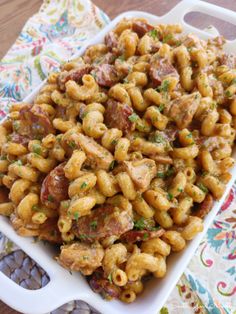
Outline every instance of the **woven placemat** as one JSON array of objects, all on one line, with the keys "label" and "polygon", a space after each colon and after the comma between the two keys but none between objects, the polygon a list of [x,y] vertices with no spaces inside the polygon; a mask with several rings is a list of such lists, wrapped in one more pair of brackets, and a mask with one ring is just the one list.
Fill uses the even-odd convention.
[{"label": "woven placemat", "polygon": [[[36,290],[41,288],[45,286],[49,283],[50,279],[48,275],[44,269],[40,266],[31,258],[16,246],[15,246],[13,242],[8,239],[0,233],[0,248],[2,245],[3,249],[0,254],[0,271],[4,273],[10,279],[22,287],[26,289],[32,290]],[[100,314],[88,305],[82,301],[72,301],[68,303],[51,312],[51,313],[56,314]],[[5,314],[1,312],[0,308],[0,314]]]}]

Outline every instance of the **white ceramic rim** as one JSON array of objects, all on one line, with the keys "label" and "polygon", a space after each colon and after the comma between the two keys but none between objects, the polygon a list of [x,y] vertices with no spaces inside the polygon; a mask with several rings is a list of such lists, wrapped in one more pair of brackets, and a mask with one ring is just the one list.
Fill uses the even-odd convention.
[{"label": "white ceramic rim", "polygon": [[[44,287],[38,290],[26,290],[10,280],[7,276],[0,272],[0,299],[14,309],[23,313],[40,314],[47,313],[72,300],[83,300],[103,314],[156,314],[162,307],[184,271],[220,208],[226,196],[229,192],[236,178],[236,166],[231,171],[232,177],[221,200],[216,202],[212,210],[207,216],[204,221],[204,231],[188,244],[187,248],[183,252],[173,255],[168,262],[168,272],[165,278],[161,280],[151,280],[148,284],[143,294],[133,303],[128,305],[116,300],[108,302],[104,300],[90,289],[84,277],[77,273],[70,274],[70,273],[58,265],[54,259],[55,253],[54,249],[49,245],[45,245],[40,242],[36,243],[30,238],[23,238],[17,235],[5,217],[0,217],[0,231],[15,243],[27,254],[32,258],[47,272],[50,277],[50,282]],[[181,2],[165,15],[159,17],[145,12],[137,11],[128,11],[118,16],[95,37],[92,40],[86,41],[83,47],[75,57],[82,55],[87,47],[94,44],[102,42],[106,33],[112,29],[123,18],[145,18],[151,23],[182,23],[185,33],[193,32],[203,39],[214,37],[214,36],[204,31],[198,29],[188,24],[184,21],[184,17],[188,12],[195,11],[201,12],[232,23],[236,26],[236,16],[235,12],[228,10],[206,2],[195,0],[185,0]],[[236,53],[236,40],[228,41],[225,47],[227,52]],[[31,102],[45,82],[39,85],[24,101]],[[236,149],[232,157],[236,158]]]}]

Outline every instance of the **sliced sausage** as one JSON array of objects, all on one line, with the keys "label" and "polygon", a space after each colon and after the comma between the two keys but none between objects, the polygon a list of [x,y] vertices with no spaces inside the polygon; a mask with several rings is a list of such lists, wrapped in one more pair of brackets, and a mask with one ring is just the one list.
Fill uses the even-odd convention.
[{"label": "sliced sausage", "polygon": [[193,213],[194,215],[199,217],[200,218],[204,218],[211,210],[214,204],[214,200],[212,195],[211,194],[207,194],[203,202],[199,204],[197,208]]},{"label": "sliced sausage", "polygon": [[79,242],[68,245],[61,246],[61,252],[58,260],[61,265],[66,268],[75,271],[79,271],[85,275],[91,275],[94,271],[96,269],[101,266],[101,262],[104,255],[104,251],[102,246],[98,243],[91,245],[84,243],[77,243]]},{"label": "sliced sausage", "polygon": [[154,231],[148,230],[132,230],[127,232],[122,235],[120,239],[125,242],[132,243],[138,242],[141,241],[145,241],[149,240],[153,238],[158,238],[162,236],[164,234],[165,230],[161,228],[159,229]]},{"label": "sliced sausage", "polygon": [[43,110],[41,106],[37,105],[25,104],[27,105],[23,105],[19,112],[20,126],[16,133],[18,133],[23,136],[27,137],[31,139],[40,139],[51,133],[54,135],[55,131],[47,113]]},{"label": "sliced sausage", "polygon": [[47,241],[51,243],[61,244],[63,241],[61,237],[61,234],[58,228],[57,224],[58,218],[48,218],[44,224],[40,225],[39,230],[39,239],[45,241]]},{"label": "sliced sausage", "polygon": [[99,85],[103,87],[110,87],[112,86],[119,81],[119,76],[118,78],[117,72],[114,66],[109,64],[103,64],[98,66],[97,66],[91,71],[91,75],[93,75],[95,79],[98,84]]},{"label": "sliced sausage", "polygon": [[105,117],[105,121],[106,125],[110,128],[117,128],[119,129],[125,134],[129,133],[134,127],[134,123],[133,123],[129,120],[129,116],[132,115],[133,111],[131,107],[125,104],[122,104],[114,100],[108,100],[107,105],[104,117]]},{"label": "sliced sausage", "polygon": [[104,42],[105,40],[105,45],[107,46],[110,51],[114,48],[117,48],[118,44],[118,38],[116,34],[112,31],[110,31],[105,37]]},{"label": "sliced sausage", "polygon": [[83,75],[90,73],[91,69],[92,71],[92,66],[88,64],[82,64],[78,66],[78,68],[70,70],[71,71],[64,71],[59,74],[57,81],[58,86],[61,91],[65,91],[66,90],[65,85],[66,82],[70,80],[72,80],[78,83],[81,83]]},{"label": "sliced sausage", "polygon": [[141,37],[143,36],[148,32],[154,29],[154,27],[146,22],[137,20],[132,23],[132,30],[137,33],[138,36]]},{"label": "sliced sausage", "polygon": [[21,144],[25,146],[27,146],[29,141],[30,141],[30,138],[19,134],[14,132],[14,133],[11,134],[11,141],[15,143]]},{"label": "sliced sausage", "polygon": [[93,242],[104,238],[110,236],[114,235],[119,236],[129,230],[133,229],[133,223],[132,219],[129,214],[125,211],[120,211],[119,208],[108,205],[105,205],[93,210],[91,214],[83,217],[79,218],[77,222],[74,222],[72,229],[75,235],[83,241],[88,242]]},{"label": "sliced sausage", "polygon": [[104,278],[104,273],[102,269],[99,269],[95,271],[89,279],[89,284],[92,290],[96,293],[97,293],[101,294],[104,298],[108,300],[112,299],[116,298],[115,299],[119,297],[121,291],[119,287],[110,282],[107,278]]},{"label": "sliced sausage", "polygon": [[179,79],[179,75],[177,71],[173,65],[165,58],[156,58],[152,61],[151,61],[149,73],[151,79],[154,87],[156,87],[160,85],[164,79],[168,76],[175,77],[178,79]]},{"label": "sliced sausage", "polygon": [[55,168],[47,175],[42,184],[40,198],[42,203],[49,208],[56,209],[58,208],[60,202],[68,198],[68,190],[69,182],[67,178],[65,176],[64,169],[65,163],[62,163]]}]

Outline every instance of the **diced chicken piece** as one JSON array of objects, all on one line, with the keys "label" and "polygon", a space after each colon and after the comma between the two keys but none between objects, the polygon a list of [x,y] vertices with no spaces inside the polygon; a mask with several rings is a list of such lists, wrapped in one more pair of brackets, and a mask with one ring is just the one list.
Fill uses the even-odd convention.
[{"label": "diced chicken piece", "polygon": [[50,133],[54,134],[56,132],[55,131],[51,122],[49,118],[48,113],[43,110],[41,106],[38,105],[26,104],[24,105],[23,105],[19,112],[19,116],[20,124],[17,133],[23,136],[27,137],[31,139],[38,139],[44,137]]},{"label": "diced chicken piece", "polygon": [[222,49],[222,46],[226,43],[226,39],[222,36],[218,36],[213,38],[208,39],[208,45],[215,46],[218,48]]},{"label": "diced chicken piece", "polygon": [[65,85],[66,82],[70,80],[74,81],[81,84],[83,75],[90,73],[93,67],[91,65],[87,64],[79,64],[78,67],[69,71],[62,71],[59,75],[57,81],[58,86],[61,91],[65,91],[66,90]]},{"label": "diced chicken piece", "polygon": [[194,115],[197,110],[198,107],[200,102],[200,94],[197,92],[191,94],[182,96],[182,97],[175,99],[171,102],[168,115],[171,118],[176,122],[177,126],[179,129],[183,129],[189,126],[189,125],[192,121]]},{"label": "diced chicken piece", "polygon": [[162,81],[168,77],[176,77],[179,81],[179,75],[177,71],[173,65],[165,58],[155,58],[155,59],[151,61],[149,73],[151,80],[152,78],[153,86],[156,87],[162,83]]},{"label": "diced chicken piece", "polygon": [[56,209],[58,208],[60,202],[68,198],[68,193],[69,181],[65,176],[64,169],[65,163],[62,163],[55,168],[47,175],[42,184],[40,198],[42,203],[49,208]]},{"label": "diced chicken piece", "polygon": [[59,263],[64,267],[70,270],[75,271],[79,271],[85,275],[91,275],[97,268],[101,266],[101,262],[104,255],[104,251],[102,246],[98,243],[91,245],[84,243],[73,243],[73,244],[62,246],[60,255],[58,259]]},{"label": "diced chicken piece", "polygon": [[114,65],[116,70],[117,70],[117,72],[121,79],[122,78],[123,78],[129,74],[129,72],[131,72],[133,68],[133,64],[131,62],[122,60],[123,59],[117,58],[115,61]]},{"label": "diced chicken piece", "polygon": [[155,161],[151,160],[153,159],[143,158],[145,159],[134,161],[124,161],[125,166],[128,173],[131,178],[137,187],[138,188],[142,190],[146,190],[150,184],[151,180],[156,176],[156,172],[157,172]]},{"label": "diced chicken piece", "polygon": [[80,133],[78,134],[72,134],[71,139],[77,144],[78,144],[85,153],[87,157],[90,162],[92,167],[99,169],[109,170],[111,166],[114,161],[113,155],[106,149],[99,144],[94,140],[91,138]]},{"label": "diced chicken piece", "polygon": [[194,48],[200,49],[204,48],[206,45],[206,43],[197,36],[193,34],[190,34],[186,35],[183,41],[183,43],[187,48],[191,48],[196,47]]},{"label": "diced chicken piece", "polygon": [[222,147],[224,146],[226,141],[225,140],[223,137],[217,136],[214,136],[210,137],[202,137],[201,142],[201,144],[202,148],[206,149],[210,152],[216,149],[219,149],[222,145]]},{"label": "diced chicken piece", "polygon": [[231,69],[235,69],[236,67],[236,56],[232,54],[224,54],[220,57],[219,61],[220,65],[226,65],[227,67]]},{"label": "diced chicken piece", "polygon": [[127,211],[121,210],[117,207],[114,207],[110,205],[105,205],[93,210],[91,214],[83,217],[79,218],[77,222],[74,222],[72,229],[75,235],[83,241],[88,242],[93,242],[105,238],[109,236],[119,236],[129,230],[133,229],[133,221],[131,217]]},{"label": "diced chicken piece", "polygon": [[119,80],[119,76],[118,78],[117,72],[114,66],[109,64],[104,64],[97,66],[91,71],[91,76],[92,74],[98,84],[99,85],[105,87],[110,87],[117,83]]},{"label": "diced chicken piece", "polygon": [[114,100],[109,100],[107,104],[106,110],[105,113],[105,121],[106,125],[110,128],[117,128],[119,129],[125,134],[129,133],[134,127],[134,123],[133,123],[129,120],[129,116],[132,115],[133,111],[131,107],[125,104],[122,104]]}]

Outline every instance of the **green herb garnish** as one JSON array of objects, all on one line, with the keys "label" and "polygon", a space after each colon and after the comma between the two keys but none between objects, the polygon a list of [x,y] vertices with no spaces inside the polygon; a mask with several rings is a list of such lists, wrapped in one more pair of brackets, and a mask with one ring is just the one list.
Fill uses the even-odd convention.
[{"label": "green herb garnish", "polygon": [[168,177],[172,176],[175,172],[174,168],[172,168],[174,167],[170,168],[166,171],[165,176]]},{"label": "green herb garnish", "polygon": [[76,147],[76,143],[74,141],[70,141],[68,144],[70,148],[75,149]]},{"label": "green herb garnish", "polygon": [[208,189],[207,188],[204,184],[200,183],[197,184],[197,185],[204,193],[208,193]]},{"label": "green herb garnish", "polygon": [[168,200],[171,200],[169,201],[173,200],[174,197],[172,193],[168,193],[167,196]]},{"label": "green herb garnish", "polygon": [[38,205],[33,205],[32,208],[33,211],[39,211],[40,209]]},{"label": "green herb garnish", "polygon": [[156,90],[160,92],[164,92],[167,93],[169,89],[170,82],[168,80],[164,80],[161,84],[161,86],[157,87]]},{"label": "green herb garnish", "polygon": [[75,212],[74,214],[74,218],[77,222],[79,218],[79,212]]},{"label": "green herb garnish", "polygon": [[155,29],[153,29],[147,33],[154,39],[159,38],[158,31]]},{"label": "green herb garnish", "polygon": [[107,278],[110,283],[112,283],[112,274],[110,273]]},{"label": "green herb garnish", "polygon": [[173,34],[166,34],[168,35],[164,36],[163,41],[163,43],[167,43],[169,40],[173,39]]},{"label": "green herb garnish", "polygon": [[53,196],[49,194],[48,196],[48,200],[49,202],[53,202],[54,200]]},{"label": "green herb garnish", "polygon": [[122,55],[117,58],[117,59],[121,61],[125,61],[125,59],[124,55]]},{"label": "green herb garnish", "polygon": [[225,93],[225,95],[229,98],[232,96],[229,90],[228,89]]},{"label": "green herb garnish", "polygon": [[83,182],[80,187],[82,189],[86,188],[88,185],[86,182]]},{"label": "green herb garnish", "polygon": [[143,236],[143,240],[144,240],[148,239],[149,235],[148,237],[148,233],[144,233]]},{"label": "green herb garnish", "polygon": [[165,104],[160,104],[158,108],[158,109],[161,113],[164,109],[165,107]]},{"label": "green herb garnish", "polygon": [[116,162],[117,161],[113,160],[110,165],[109,167],[109,171],[112,171],[114,168],[116,164]]},{"label": "green herb garnish", "polygon": [[16,164],[20,166],[22,166],[23,165],[21,160],[18,160],[14,162],[16,163]]},{"label": "green herb garnish", "polygon": [[98,222],[97,221],[93,221],[90,223],[90,227],[94,230],[96,230]]},{"label": "green herb garnish", "polygon": [[193,137],[191,131],[190,133],[186,135],[186,139],[187,138],[191,139]]},{"label": "green herb garnish", "polygon": [[142,230],[146,228],[145,221],[144,223],[144,218],[142,217],[143,218],[138,219],[140,220],[134,221],[134,228],[138,230]]},{"label": "green herb garnish", "polygon": [[32,148],[33,148],[33,152],[36,154],[40,155],[41,153],[41,145],[38,144],[34,144]]},{"label": "green herb garnish", "polygon": [[131,114],[128,118],[130,121],[134,123],[135,122],[139,119],[139,117],[136,113],[132,113],[134,114]]},{"label": "green herb garnish", "polygon": [[20,121],[13,121],[13,130],[17,132],[19,130],[20,126]]},{"label": "green herb garnish", "polygon": [[111,141],[111,145],[116,145],[118,141],[118,139],[114,139]]}]

